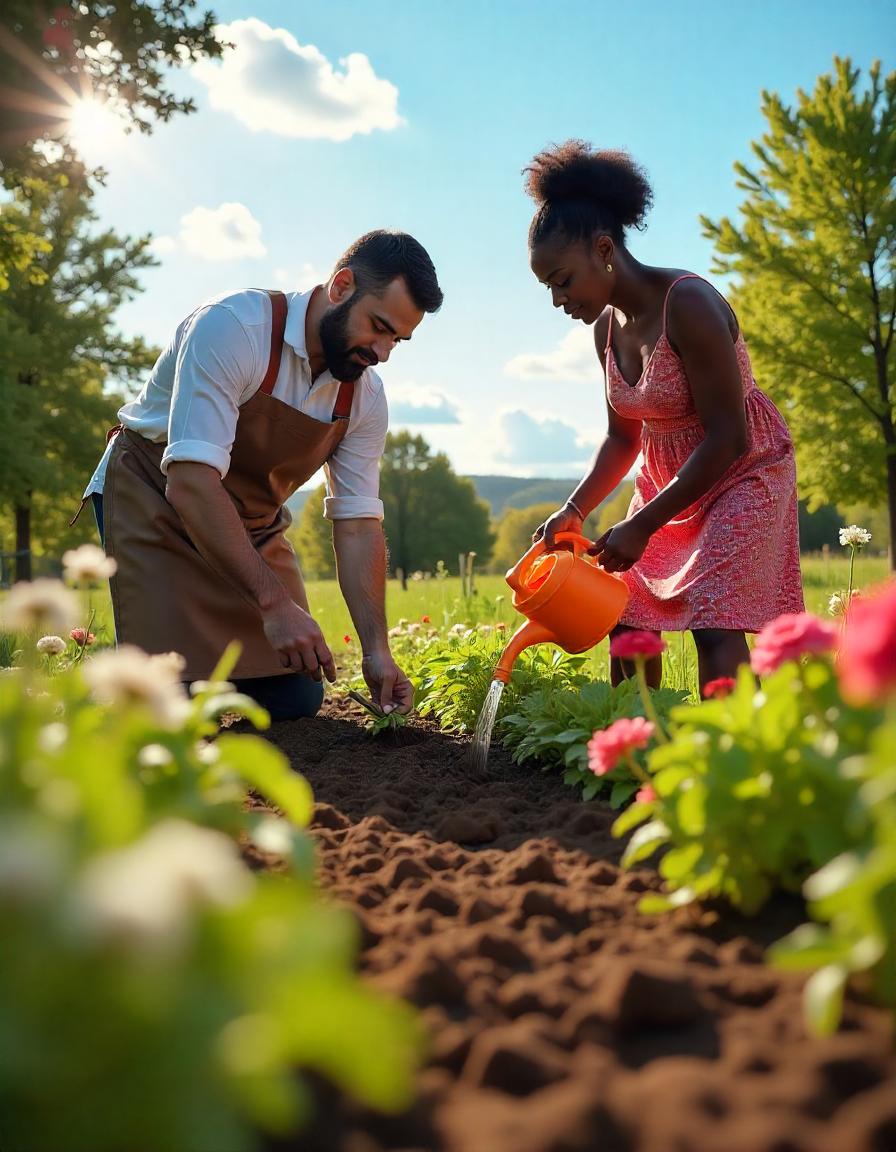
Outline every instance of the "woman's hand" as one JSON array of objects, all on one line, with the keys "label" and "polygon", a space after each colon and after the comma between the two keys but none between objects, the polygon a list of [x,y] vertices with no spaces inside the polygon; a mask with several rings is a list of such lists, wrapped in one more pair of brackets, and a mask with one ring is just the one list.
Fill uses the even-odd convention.
[{"label": "woman's hand", "polygon": [[629,570],[642,556],[652,534],[634,517],[617,524],[599,537],[588,551],[590,555],[597,556],[604,571],[617,572]]},{"label": "woman's hand", "polygon": [[567,504],[560,509],[552,514],[544,523],[537,528],[532,537],[533,543],[543,538],[548,550],[552,550],[556,545],[555,535],[562,532],[573,532],[582,535],[583,518]]}]

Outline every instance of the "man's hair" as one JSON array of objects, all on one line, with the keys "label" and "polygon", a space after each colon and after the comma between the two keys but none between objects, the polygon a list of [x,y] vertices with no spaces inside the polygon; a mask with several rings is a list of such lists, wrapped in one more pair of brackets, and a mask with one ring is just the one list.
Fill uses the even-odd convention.
[{"label": "man's hair", "polygon": [[428,313],[437,312],[443,301],[443,294],[439,286],[434,266],[426,250],[412,236],[399,231],[379,229],[367,233],[355,241],[338,260],[333,270],[333,276],[345,267],[352,270],[359,293],[381,294],[395,278],[403,277],[412,301],[419,309]]}]

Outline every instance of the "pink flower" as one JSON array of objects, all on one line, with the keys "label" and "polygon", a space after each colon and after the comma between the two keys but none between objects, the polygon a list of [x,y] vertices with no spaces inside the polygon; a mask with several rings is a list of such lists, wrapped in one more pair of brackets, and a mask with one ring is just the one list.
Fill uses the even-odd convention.
[{"label": "pink flower", "polygon": [[639,803],[648,803],[656,801],[657,795],[655,790],[652,785],[644,785],[636,794],[635,801]]},{"label": "pink flower", "polygon": [[604,730],[595,731],[588,743],[588,760],[590,770],[600,777],[612,770],[623,756],[635,749],[645,747],[654,733],[654,724],[641,717],[619,719]]},{"label": "pink flower", "polygon": [[736,682],[734,678],[728,677],[719,677],[708,682],[704,685],[702,694],[705,699],[727,697],[734,690]]},{"label": "pink flower", "polygon": [[431,623],[431,619],[429,615],[423,615],[421,618],[421,623],[426,624]]},{"label": "pink flower", "polygon": [[839,678],[844,696],[854,703],[876,703],[888,692],[896,691],[896,582],[892,582],[881,591],[858,600],[854,599],[849,611],[838,667]]},{"label": "pink flower", "polygon": [[761,676],[771,674],[784,662],[797,659],[804,654],[827,652],[836,647],[838,634],[835,626],[821,620],[812,614],[804,612],[780,615],[759,632],[750,660],[752,671]]},{"label": "pink flower", "polygon": [[82,647],[86,645],[89,646],[93,644],[95,640],[95,634],[87,632],[85,628],[77,627],[70,631],[70,636],[78,645]]},{"label": "pink flower", "polygon": [[611,640],[610,651],[611,657],[629,660],[642,656],[648,658],[660,655],[666,649],[666,644],[658,634],[645,630],[625,630]]}]

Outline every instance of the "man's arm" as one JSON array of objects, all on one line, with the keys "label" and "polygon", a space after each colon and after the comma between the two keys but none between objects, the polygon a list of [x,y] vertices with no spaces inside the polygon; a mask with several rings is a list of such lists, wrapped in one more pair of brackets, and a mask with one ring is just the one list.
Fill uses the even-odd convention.
[{"label": "man's arm", "polygon": [[321,679],[321,668],[331,681],[335,679],[335,667],[332,655],[319,628],[307,611],[292,599],[287,589],[267,565],[254,547],[216,469],[206,464],[190,461],[171,461],[167,474],[166,498],[180,517],[197,550],[216,569],[260,612],[266,636],[274,649],[280,653],[283,666],[296,671],[307,671],[316,679]]},{"label": "man's arm", "polygon": [[413,701],[413,687],[391,657],[388,642],[385,603],[386,571],[386,549],[381,523],[377,518],[336,519],[332,524],[339,585],[357,631],[363,654],[362,672],[376,702],[386,711],[410,712]]}]

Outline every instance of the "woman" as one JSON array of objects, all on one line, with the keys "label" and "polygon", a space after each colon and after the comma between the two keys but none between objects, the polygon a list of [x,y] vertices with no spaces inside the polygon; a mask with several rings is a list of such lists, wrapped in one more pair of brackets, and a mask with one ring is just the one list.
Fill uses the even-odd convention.
[{"label": "woman", "polygon": [[[596,351],[605,372],[609,430],[587,474],[566,503],[534,533],[551,547],[558,531],[581,531],[584,518],[611,493],[642,455],[628,516],[598,539],[593,550],[606,570],[622,574],[631,596],[618,630],[692,631],[697,648],[701,689],[712,679],[732,676],[748,656],[745,632],[755,632],[781,613],[803,611],[799,554],[796,482],[793,446],[784,419],[754,381],[745,342],[732,308],[705,280],[689,272],[641,264],[625,246],[625,229],[642,226],[653,196],[643,170],[624,152],[594,151],[583,141],[572,140],[540,152],[526,170],[526,190],[538,204],[529,232],[530,265],[558,308],[594,329]],[[647,664],[650,685],[660,684],[660,658]],[[629,670],[613,659],[610,676],[614,684]]]}]

